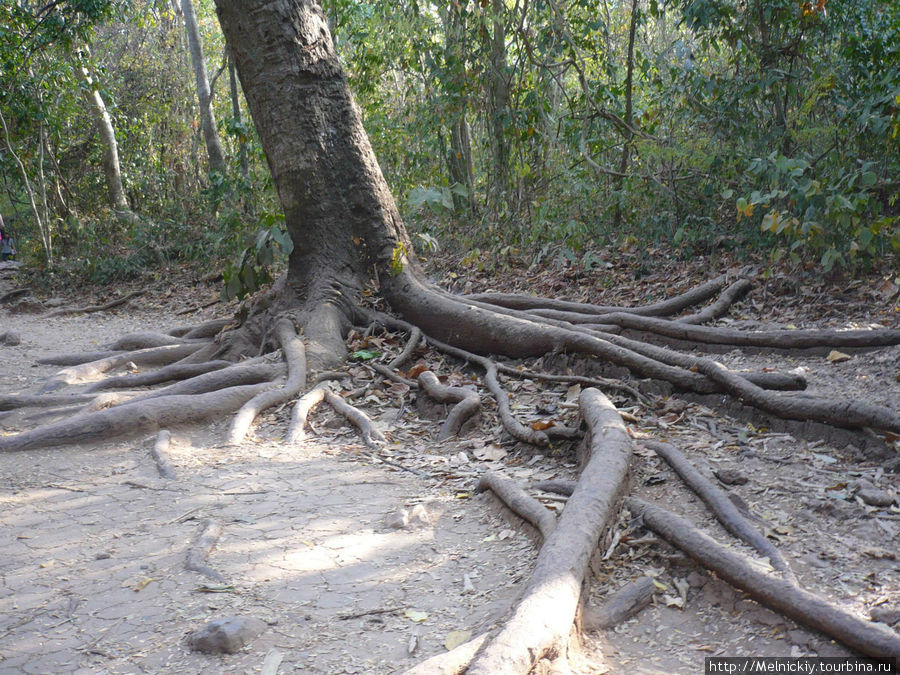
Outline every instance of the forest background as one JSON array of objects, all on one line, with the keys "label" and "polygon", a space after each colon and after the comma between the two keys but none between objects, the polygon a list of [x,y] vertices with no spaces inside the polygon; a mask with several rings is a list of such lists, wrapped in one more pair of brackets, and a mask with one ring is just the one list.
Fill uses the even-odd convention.
[{"label": "forest background", "polygon": [[[825,271],[890,261],[900,249],[900,4],[886,0],[672,0],[455,0],[451,3],[325,0],[324,8],[381,167],[421,251],[451,253],[462,267],[558,261],[587,268],[603,264],[598,251],[607,246],[665,246],[685,257],[721,249],[793,262]],[[128,279],[165,264],[185,263],[223,272],[227,297],[243,296],[267,281],[292,244],[282,227],[283,216],[211,2],[184,0],[74,0],[40,3],[13,0],[0,7],[1,212],[18,241],[19,257],[44,278],[101,282]]]}]

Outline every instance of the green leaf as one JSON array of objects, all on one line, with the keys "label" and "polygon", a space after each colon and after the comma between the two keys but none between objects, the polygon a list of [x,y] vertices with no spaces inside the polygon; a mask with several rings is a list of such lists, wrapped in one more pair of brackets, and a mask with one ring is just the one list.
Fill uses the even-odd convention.
[{"label": "green leaf", "polygon": [[382,353],[376,350],[363,349],[354,352],[350,355],[354,358],[359,360],[366,361],[374,359],[380,357]]},{"label": "green leaf", "polygon": [[862,184],[867,187],[874,185],[877,179],[877,175],[872,171],[865,171],[861,177]]}]

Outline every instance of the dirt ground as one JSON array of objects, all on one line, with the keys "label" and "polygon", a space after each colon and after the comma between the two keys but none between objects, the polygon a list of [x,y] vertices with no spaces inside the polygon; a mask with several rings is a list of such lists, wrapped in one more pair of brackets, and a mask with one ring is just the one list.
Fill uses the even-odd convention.
[{"label": "dirt ground", "polygon": [[[420,418],[408,397],[392,394],[374,380],[359,404],[390,439],[376,459],[370,457],[353,432],[326,411],[314,418],[315,437],[293,447],[281,442],[291,409],[268,411],[248,441],[234,448],[222,445],[228,422],[175,431],[170,453],[177,479],[162,480],[149,453],[153,438],[2,455],[0,467],[0,673],[394,673],[444,650],[446,641],[482,631],[503,616],[529,574],[536,549],[530,531],[473,488],[481,471],[497,470],[522,483],[575,476],[575,459],[569,449],[540,453],[502,438],[489,411],[481,428],[462,439],[436,443],[437,423]],[[873,608],[900,610],[900,508],[868,506],[853,493],[858,481],[898,494],[897,441],[869,442],[847,436],[816,437],[817,430],[766,426],[702,399],[685,403],[661,393],[654,409],[627,407],[637,420],[628,426],[636,440],[633,493],[685,515],[721,541],[739,549],[665,463],[639,444],[642,438],[671,441],[705,473],[730,469],[744,478],[729,488],[745,502],[763,530],[779,545],[805,587],[866,618]],[[650,575],[659,583],[653,605],[621,626],[586,637],[578,668],[585,673],[698,673],[708,656],[759,656],[846,655],[846,649],[760,606],[652,537],[637,534],[611,547],[606,541],[592,564],[592,602],[639,576]],[[0,311],[0,332],[17,331],[22,344],[0,347],[0,394],[34,392],[58,367],[33,365],[35,359],[49,354],[97,350],[123,333],[172,328],[171,307],[137,302],[110,312],[54,318]],[[745,355],[733,352],[716,357],[732,367],[802,369],[817,391],[840,392],[896,408],[900,399],[900,346],[830,363],[821,356]],[[213,619],[233,615],[259,617],[268,628],[238,654],[210,656],[190,651],[185,636]],[[527,380],[507,380],[519,416],[562,415],[572,391]],[[222,525],[222,533],[208,563],[227,580],[224,584],[185,569],[185,557],[209,518]],[[15,433],[46,421],[32,411],[0,414],[0,433]],[[385,524],[390,513],[423,504],[427,516],[397,530]],[[220,306],[187,314],[183,323],[195,323],[225,313]],[[734,321],[761,321],[750,298]],[[878,321],[897,326],[896,303],[891,299]],[[535,491],[548,507],[561,510],[564,499]],[[856,313],[841,325],[868,325],[874,318]],[[12,276],[0,274],[0,295],[16,285]],[[452,379],[469,377],[447,360]]]}]

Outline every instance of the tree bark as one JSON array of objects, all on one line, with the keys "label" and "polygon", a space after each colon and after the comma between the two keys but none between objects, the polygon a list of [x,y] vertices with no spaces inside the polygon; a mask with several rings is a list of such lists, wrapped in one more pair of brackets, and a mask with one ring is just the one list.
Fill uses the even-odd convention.
[{"label": "tree bark", "polygon": [[181,0],[181,5],[196,82],[200,113],[201,125],[207,149],[209,162],[209,169],[223,174],[226,172],[226,165],[218,132],[214,112],[212,106],[212,96],[202,46],[196,14],[191,0]]},{"label": "tree bark", "polygon": [[276,291],[271,312],[290,311],[298,314],[298,324],[304,326],[311,368],[336,364],[345,352],[342,335],[356,312],[363,285],[372,278],[384,289],[398,286],[408,270],[417,267],[411,243],[362,125],[360,112],[351,95],[321,8],[311,0],[250,1],[216,0],[217,11],[239,75],[284,210],[286,227],[294,243],[285,284]]}]

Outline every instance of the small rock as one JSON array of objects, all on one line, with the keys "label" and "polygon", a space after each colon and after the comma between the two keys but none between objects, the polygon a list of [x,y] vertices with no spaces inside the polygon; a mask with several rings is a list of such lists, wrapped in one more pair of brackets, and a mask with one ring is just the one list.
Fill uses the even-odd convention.
[{"label": "small rock", "polygon": [[405,509],[399,509],[399,510],[388,513],[385,519],[385,526],[392,529],[405,529],[409,523],[409,512]]},{"label": "small rock", "polygon": [[189,644],[193,650],[210,653],[236,653],[264,631],[267,623],[259,619],[252,617],[239,617],[235,616],[214,620],[198,631],[196,631],[189,636]]},{"label": "small rock", "polygon": [[692,571],[686,578],[689,585],[694,588],[700,588],[704,586],[709,580],[709,576],[705,574],[702,574],[696,571]]},{"label": "small rock", "polygon": [[409,525],[413,527],[430,526],[431,522],[431,517],[423,504],[416,504],[411,510],[409,516]]},{"label": "small rock", "polygon": [[723,483],[727,485],[743,485],[748,483],[748,477],[742,472],[735,469],[720,469],[715,472],[716,477]]},{"label": "small rock", "polygon": [[880,605],[870,609],[870,616],[872,620],[884,623],[890,626],[896,624],[900,624],[900,606]]},{"label": "small rock", "polygon": [[871,506],[882,507],[889,507],[895,500],[895,496],[889,492],[873,487],[864,486],[859,489],[856,494],[862,501]]},{"label": "small rock", "polygon": [[19,334],[13,331],[11,331],[0,334],[0,345],[9,346],[16,346],[21,344],[21,338]]}]

